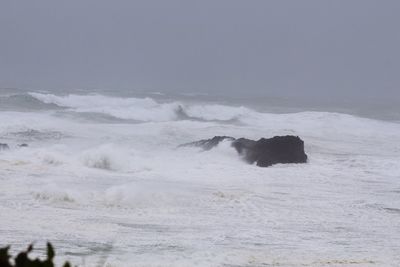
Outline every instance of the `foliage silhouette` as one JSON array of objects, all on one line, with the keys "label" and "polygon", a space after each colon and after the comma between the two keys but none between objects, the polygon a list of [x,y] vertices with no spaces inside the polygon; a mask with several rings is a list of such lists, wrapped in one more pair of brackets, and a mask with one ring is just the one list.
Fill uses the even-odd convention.
[{"label": "foliage silhouette", "polygon": [[[29,245],[26,251],[21,252],[14,258],[9,254],[9,250],[10,246],[5,247],[0,249],[0,267],[55,267],[53,261],[55,254],[53,247],[50,243],[47,243],[47,257],[45,260],[41,260],[38,258],[32,260],[27,256],[33,249],[33,244]],[[71,267],[70,263],[66,261],[62,267]],[[10,262],[11,259],[13,259],[14,263]]]}]

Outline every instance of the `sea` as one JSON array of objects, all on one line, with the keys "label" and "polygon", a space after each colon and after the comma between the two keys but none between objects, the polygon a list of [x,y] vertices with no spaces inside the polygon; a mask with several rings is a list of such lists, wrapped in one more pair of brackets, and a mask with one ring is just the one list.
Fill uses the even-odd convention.
[{"label": "sea", "polygon": [[[44,257],[46,242],[51,242],[56,249],[56,261],[59,265],[68,259],[74,266],[200,266],[251,267],[278,266],[282,267],[315,266],[400,266],[400,109],[380,109],[373,106],[293,105],[287,101],[271,98],[253,98],[171,93],[103,90],[25,90],[8,88],[0,90],[0,143],[8,144],[9,150],[0,150],[0,247],[11,245],[11,253],[15,254],[33,243],[35,250],[32,256]],[[278,164],[265,169],[245,163],[227,141],[208,151],[193,147],[177,147],[182,144],[219,135],[255,139],[294,134],[304,140],[308,160],[307,164]]]}]

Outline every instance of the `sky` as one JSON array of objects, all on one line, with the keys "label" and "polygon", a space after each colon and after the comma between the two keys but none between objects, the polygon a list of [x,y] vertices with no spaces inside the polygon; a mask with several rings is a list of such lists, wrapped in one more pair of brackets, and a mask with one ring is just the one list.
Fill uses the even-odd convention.
[{"label": "sky", "polygon": [[93,88],[171,92],[182,92],[246,96],[269,96],[324,99],[344,99],[396,101],[400,100],[400,1],[396,0],[292,0],[241,0],[204,0],[200,1],[184,0],[136,1],[130,0],[0,0],[0,87],[47,89]]}]

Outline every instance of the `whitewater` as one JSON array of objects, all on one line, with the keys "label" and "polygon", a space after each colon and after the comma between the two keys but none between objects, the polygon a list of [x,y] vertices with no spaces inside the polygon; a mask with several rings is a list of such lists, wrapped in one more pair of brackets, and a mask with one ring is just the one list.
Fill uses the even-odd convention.
[{"label": "whitewater", "polygon": [[[366,266],[400,266],[400,122],[375,119],[337,112],[311,111],[276,113],[261,111],[250,105],[244,105],[166,97],[160,94],[128,96],[81,92],[59,93],[38,91],[20,92],[9,90],[0,93],[0,143],[7,143],[11,149],[0,151],[0,246],[11,245],[12,252],[19,251],[34,241],[39,255],[44,252],[46,240],[52,242],[56,249],[58,263],[67,260],[78,266]],[[265,168],[245,164],[228,142],[223,142],[216,148],[206,152],[194,147],[177,148],[181,144],[211,137],[225,135],[255,139],[280,135],[296,135],[303,139],[309,160],[307,164],[280,164]]]}]

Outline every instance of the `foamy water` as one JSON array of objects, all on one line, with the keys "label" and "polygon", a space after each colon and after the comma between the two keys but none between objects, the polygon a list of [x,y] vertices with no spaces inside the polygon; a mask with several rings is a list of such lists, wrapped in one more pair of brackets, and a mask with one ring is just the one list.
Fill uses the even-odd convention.
[{"label": "foamy water", "polygon": [[[4,96],[0,113],[0,143],[9,143],[10,151],[0,151],[0,229],[1,245],[11,244],[14,252],[34,241],[40,250],[48,239],[57,249],[59,261],[66,260],[87,266],[400,266],[400,124],[329,112],[303,112],[287,114],[273,114],[257,112],[248,107],[178,101],[159,101],[153,98],[113,97],[98,94],[88,95],[60,95],[32,92],[28,94]],[[301,136],[310,162],[306,164],[276,165],[267,169],[245,164],[226,141],[211,151],[203,152],[195,148],[177,148],[179,144],[220,135],[255,139],[287,134]],[[22,143],[27,143],[29,147],[18,147]]]}]

